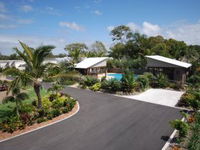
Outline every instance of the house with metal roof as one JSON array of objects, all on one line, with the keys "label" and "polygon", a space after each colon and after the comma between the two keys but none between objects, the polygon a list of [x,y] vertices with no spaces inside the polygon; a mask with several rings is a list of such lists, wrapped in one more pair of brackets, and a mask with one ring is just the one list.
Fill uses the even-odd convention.
[{"label": "house with metal roof", "polygon": [[82,61],[79,63],[75,65],[75,68],[79,70],[82,74],[91,75],[97,75],[101,73],[106,73],[107,71],[107,66],[106,68],[107,62],[107,60],[110,58],[106,57],[89,57],[91,58],[86,58]]},{"label": "house with metal roof", "polygon": [[150,56],[145,56],[147,60],[147,64],[146,67],[148,70],[154,74],[160,73],[161,72],[167,75],[170,80],[179,82],[183,84],[184,83],[185,83],[187,75],[188,75],[189,69],[192,65],[189,63],[183,62],[178,60],[165,57],[157,55],[154,55]]}]

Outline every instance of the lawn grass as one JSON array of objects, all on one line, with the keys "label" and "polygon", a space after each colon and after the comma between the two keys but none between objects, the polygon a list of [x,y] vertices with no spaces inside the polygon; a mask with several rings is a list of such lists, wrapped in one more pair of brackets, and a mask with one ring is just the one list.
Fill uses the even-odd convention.
[{"label": "lawn grass", "polygon": [[[12,115],[13,115],[15,107],[16,106],[15,102],[9,102],[5,104],[0,104],[0,122],[2,122],[4,120],[8,117]],[[32,87],[29,87],[25,89],[25,91],[29,96],[29,98],[21,102],[24,104],[31,104],[32,102],[33,101],[37,99],[36,95]],[[47,90],[43,88],[42,90],[41,88],[41,95],[42,97],[48,94]]]}]

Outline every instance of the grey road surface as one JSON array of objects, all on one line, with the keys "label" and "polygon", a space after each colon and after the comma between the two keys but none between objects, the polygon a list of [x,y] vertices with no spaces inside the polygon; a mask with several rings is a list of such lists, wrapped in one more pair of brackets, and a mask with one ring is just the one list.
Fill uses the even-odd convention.
[{"label": "grey road surface", "polygon": [[80,106],[80,111],[74,116],[66,120],[19,137],[0,143],[0,150],[159,150],[164,146],[166,138],[172,134],[173,130],[169,125],[169,121],[181,117],[177,109],[133,100],[102,93],[96,93],[91,91],[72,88],[67,88],[63,91],[78,99]]}]

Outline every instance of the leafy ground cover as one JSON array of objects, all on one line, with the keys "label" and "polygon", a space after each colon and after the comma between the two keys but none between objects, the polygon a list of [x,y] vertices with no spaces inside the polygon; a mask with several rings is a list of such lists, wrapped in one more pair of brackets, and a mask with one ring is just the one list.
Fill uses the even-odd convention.
[{"label": "leafy ground cover", "polygon": [[9,102],[0,105],[0,130],[11,133],[17,130],[23,129],[27,126],[28,126],[32,125],[36,123],[40,123],[45,121],[50,120],[64,113],[66,113],[72,110],[76,103],[76,100],[71,97],[68,95],[63,94],[59,93],[49,92],[47,90],[43,89],[42,88],[41,92],[43,107],[42,109],[38,109],[37,106],[37,102],[35,93],[33,89],[34,88],[28,88],[26,91],[28,95],[29,98],[26,99],[22,101],[22,105],[21,103],[19,110],[20,114],[19,118],[16,114],[16,106],[15,102]]}]

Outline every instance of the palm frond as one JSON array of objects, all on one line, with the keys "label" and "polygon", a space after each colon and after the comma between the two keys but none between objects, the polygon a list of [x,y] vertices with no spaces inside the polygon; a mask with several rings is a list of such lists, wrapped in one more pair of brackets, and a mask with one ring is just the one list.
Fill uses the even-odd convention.
[{"label": "palm frond", "polygon": [[28,57],[32,62],[33,59],[33,53],[31,48],[30,48],[24,43],[20,41],[19,42],[20,44],[24,50],[24,51]]},{"label": "palm frond", "polygon": [[20,57],[26,62],[27,66],[32,68],[32,64],[26,55],[23,53],[17,48],[13,48]]}]

